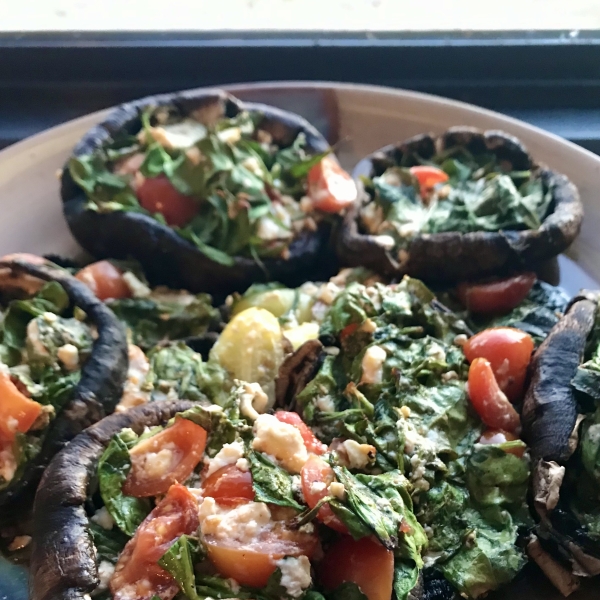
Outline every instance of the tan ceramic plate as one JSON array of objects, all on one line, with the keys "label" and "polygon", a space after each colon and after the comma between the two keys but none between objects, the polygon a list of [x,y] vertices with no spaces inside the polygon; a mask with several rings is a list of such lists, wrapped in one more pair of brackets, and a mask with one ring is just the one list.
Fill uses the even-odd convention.
[{"label": "tan ceramic plate", "polygon": [[[569,176],[579,189],[586,212],[582,233],[565,257],[560,257],[561,282],[572,294],[582,287],[595,287],[600,280],[600,157],[544,131],[508,117],[473,106],[433,96],[388,88],[327,83],[285,82],[228,86],[229,90],[243,99],[268,103],[300,113],[311,121],[326,135],[330,142],[339,144],[339,155],[345,167],[350,169],[363,156],[382,146],[421,132],[441,132],[452,125],[467,125],[487,129],[501,129],[520,138],[538,160]],[[56,175],[81,135],[105,115],[104,111],[83,117],[34,136],[0,152],[0,199],[3,217],[0,221],[0,255],[16,251],[72,256],[81,252],[68,230],[62,216]],[[560,597],[533,567],[508,588],[489,598],[519,600],[554,600]],[[0,597],[17,598],[4,585],[9,583],[0,563]],[[586,593],[581,591],[570,597],[574,600],[585,600],[598,597],[592,590]]]}]

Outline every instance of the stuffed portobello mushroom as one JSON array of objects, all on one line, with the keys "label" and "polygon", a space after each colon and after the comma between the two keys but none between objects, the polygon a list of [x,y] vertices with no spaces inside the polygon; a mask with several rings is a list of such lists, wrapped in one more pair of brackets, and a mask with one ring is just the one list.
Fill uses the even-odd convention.
[{"label": "stuffed portobello mushroom", "polygon": [[296,285],[320,272],[329,277],[334,253],[328,248],[331,226],[337,216],[356,200],[356,187],[351,177],[341,169],[324,138],[309,123],[297,115],[265,105],[242,102],[221,91],[207,92],[186,92],[147,98],[120,106],[81,139],[62,174],[62,197],[66,220],[79,243],[97,258],[134,258],[140,261],[152,282],[199,291],[222,294],[244,289],[254,282],[270,280]]},{"label": "stuffed portobello mushroom", "polygon": [[499,131],[481,131],[464,127],[456,127],[439,136],[429,134],[417,136],[399,144],[386,147],[360,162],[354,172],[355,177],[363,176],[364,192],[362,200],[346,214],[342,231],[337,240],[338,255],[345,264],[365,266],[386,274],[406,274],[435,282],[453,282],[506,274],[511,271],[539,268],[540,264],[564,251],[579,233],[583,212],[577,189],[565,176],[537,164],[517,139]]},{"label": "stuffed portobello mushroom", "polygon": [[532,366],[531,383],[524,402],[524,424],[534,463],[532,482],[534,505],[539,521],[529,547],[530,553],[555,585],[566,595],[578,588],[580,577],[588,577],[600,574],[600,480],[598,475],[600,400],[600,322],[597,293],[573,299],[566,314],[554,328],[535,354]]},{"label": "stuffed portobello mushroom", "polygon": [[0,328],[0,505],[4,518],[10,514],[10,509],[23,508],[35,490],[44,469],[54,454],[86,427],[112,412],[122,393],[127,367],[127,347],[124,329],[111,312],[81,283],[64,270],[39,257],[15,255],[0,260],[0,299],[3,313]]}]

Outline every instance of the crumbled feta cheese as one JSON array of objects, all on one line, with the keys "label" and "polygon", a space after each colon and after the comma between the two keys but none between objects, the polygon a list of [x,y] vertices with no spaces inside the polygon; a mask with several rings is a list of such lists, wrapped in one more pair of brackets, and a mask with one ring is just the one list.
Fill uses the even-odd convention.
[{"label": "crumbled feta cheese", "polygon": [[108,530],[112,530],[115,522],[112,516],[109,512],[106,507],[102,507],[96,511],[94,515],[91,517],[91,521],[97,524],[104,529]]},{"label": "crumbled feta cheese", "polygon": [[255,450],[261,451],[273,456],[280,463],[283,468],[292,473],[299,473],[302,467],[308,459],[308,453],[301,434],[297,428],[292,425],[279,421],[274,415],[262,414],[256,420],[254,424],[254,432],[255,436],[252,445]]},{"label": "crumbled feta cheese", "polygon": [[260,384],[255,382],[254,383],[240,382],[240,387],[238,391],[241,391],[240,400],[240,411],[242,415],[253,421],[254,421],[258,418],[260,413],[262,413],[267,409],[269,401],[267,395],[263,390]]},{"label": "crumbled feta cheese", "polygon": [[64,367],[69,371],[76,371],[79,367],[79,352],[77,347],[72,344],[68,343],[58,348],[57,352],[57,356],[59,360],[63,363]]},{"label": "crumbled feta cheese", "polygon": [[407,406],[404,406],[404,405],[399,408],[400,412],[405,419],[407,419],[410,417],[411,413],[411,409]]},{"label": "crumbled feta cheese", "polygon": [[311,574],[311,567],[309,559],[305,556],[296,557],[287,557],[280,560],[275,563],[281,572],[281,585],[286,589],[288,594],[295,598],[300,597],[305,589],[309,587],[312,583]]},{"label": "crumbled feta cheese", "polygon": [[467,335],[465,334],[460,334],[456,335],[453,341],[453,342],[456,346],[463,347],[466,343],[468,339]]},{"label": "crumbled feta cheese", "polygon": [[428,356],[432,357],[435,361],[436,360],[440,362],[445,362],[446,358],[446,354],[443,348],[439,344],[435,343],[432,343],[427,352]]},{"label": "crumbled feta cheese", "polygon": [[408,238],[412,237],[418,233],[420,229],[419,224],[415,222],[408,222],[401,225],[397,228],[399,235],[404,238]]},{"label": "crumbled feta cheese", "polygon": [[344,485],[342,483],[333,481],[329,486],[328,489],[329,494],[334,497],[340,500],[344,500],[346,494]]},{"label": "crumbled feta cheese", "polygon": [[146,298],[150,296],[152,292],[150,288],[133,274],[131,271],[127,271],[122,274],[122,278],[126,284],[129,290],[134,298]]},{"label": "crumbled feta cheese", "polygon": [[311,483],[310,488],[311,493],[316,494],[323,492],[327,487],[325,483],[321,481],[315,481]]},{"label": "crumbled feta cheese", "polygon": [[385,250],[391,250],[395,247],[395,242],[393,237],[388,235],[378,235],[371,238]]},{"label": "crumbled feta cheese", "polygon": [[[179,122],[150,128],[148,132],[153,139],[165,148],[170,149],[178,148],[183,149],[190,147],[206,136],[206,127],[190,118]],[[146,141],[146,130],[141,134]]]},{"label": "crumbled feta cheese", "polygon": [[241,587],[238,582],[234,579],[230,578],[226,580],[230,588],[233,593],[237,593],[240,591]]},{"label": "crumbled feta cheese", "polygon": [[336,408],[335,403],[333,399],[330,395],[326,395],[317,398],[315,403],[317,408],[322,412],[335,412]]},{"label": "crumbled feta cheese", "polygon": [[49,324],[55,324],[58,320],[58,316],[55,314],[51,312],[45,312],[42,314],[42,318]]},{"label": "crumbled feta cheese", "polygon": [[376,449],[374,446],[367,444],[360,444],[354,440],[348,439],[343,442],[342,445],[348,457],[349,468],[360,469],[365,467],[374,460],[376,453]]},{"label": "crumbled feta cheese", "polygon": [[234,144],[241,139],[241,129],[238,127],[232,127],[222,130],[217,133],[217,137],[223,142],[230,144]]},{"label": "crumbled feta cheese", "polygon": [[362,324],[359,330],[368,333],[373,333],[377,330],[377,326],[375,322],[371,319],[367,318]]},{"label": "crumbled feta cheese", "polygon": [[102,560],[98,566],[98,572],[99,584],[95,591],[99,592],[108,589],[108,586],[111,579],[115,570],[115,567],[112,563]]},{"label": "crumbled feta cheese", "polygon": [[249,461],[245,458],[241,458],[236,461],[236,467],[241,471],[245,472],[249,471],[250,465],[249,466]]},{"label": "crumbled feta cheese", "polygon": [[293,232],[291,229],[291,220],[288,213],[289,226],[284,222],[281,224],[277,222],[267,215],[259,219],[256,232],[258,237],[262,240],[266,241],[283,240],[287,239],[293,236]]},{"label": "crumbled feta cheese", "polygon": [[0,451],[0,477],[7,482],[12,480],[16,472],[18,466],[12,445],[4,446]]},{"label": "crumbled feta cheese", "polygon": [[380,346],[374,346],[368,347],[363,357],[361,365],[362,371],[362,375],[360,383],[374,384],[381,383],[383,376],[383,365],[387,357],[386,351]]},{"label": "crumbled feta cheese", "polygon": [[199,509],[199,515],[201,531],[203,535],[230,541],[237,541],[243,544],[249,543],[272,523],[270,510],[265,503],[253,502],[242,504],[232,509],[225,509],[218,506],[213,498],[205,498]]},{"label": "crumbled feta cheese", "polygon": [[441,377],[442,381],[445,382],[456,380],[458,380],[458,374],[453,370],[451,370],[447,372],[442,374]]},{"label": "crumbled feta cheese", "polygon": [[171,442],[162,447],[158,452],[147,452],[136,457],[138,466],[142,474],[149,479],[159,478],[172,471],[175,466],[179,463],[181,456],[181,451],[177,444]]},{"label": "crumbled feta cheese", "polygon": [[129,362],[128,366],[127,379],[125,383],[123,396],[116,408],[116,412],[124,412],[133,407],[138,405],[147,403],[150,399],[150,393],[142,389],[150,369],[150,365],[148,360],[143,351],[136,345],[130,344],[128,347],[128,358]]},{"label": "crumbled feta cheese", "polygon": [[317,299],[327,305],[331,305],[341,290],[335,283],[329,281],[321,286],[319,290],[319,294]]},{"label": "crumbled feta cheese", "polygon": [[244,456],[245,449],[242,441],[236,441],[224,444],[214,458],[210,459],[208,469],[205,476],[208,477],[215,472],[224,467],[235,463]]}]

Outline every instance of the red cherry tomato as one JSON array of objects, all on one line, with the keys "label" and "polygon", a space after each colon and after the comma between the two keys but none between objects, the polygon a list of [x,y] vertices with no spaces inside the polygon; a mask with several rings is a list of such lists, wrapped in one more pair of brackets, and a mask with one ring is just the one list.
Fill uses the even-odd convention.
[{"label": "red cherry tomato", "polygon": [[195,498],[186,487],[177,484],[170,487],[167,494],[142,523],[131,540],[125,546],[118,559],[114,574],[109,584],[113,600],[150,600],[154,595],[164,600],[171,600],[179,591],[179,587],[170,574],[158,566],[158,561],[174,542],[182,535],[195,534],[199,526],[198,511],[198,504]]},{"label": "red cherry tomato", "polygon": [[351,335],[358,329],[359,325],[358,323],[351,323],[343,328],[340,333],[339,336],[341,344],[342,343]]},{"label": "red cherry tomato", "polygon": [[[500,445],[519,440],[517,436],[510,432],[497,429],[486,429],[477,442],[481,444],[487,444]],[[514,447],[510,447],[502,448],[508,453],[513,454],[518,457],[522,457],[525,451],[525,446],[516,446]]]},{"label": "red cherry tomato", "polygon": [[9,442],[13,442],[17,434],[27,432],[42,412],[42,405],[23,394],[13,382],[7,372],[0,371],[0,441]]},{"label": "red cherry tomato", "polygon": [[224,467],[211,474],[203,483],[203,496],[214,498],[218,504],[226,506],[235,506],[242,503],[254,500],[255,496],[252,481],[252,477],[250,471],[242,471],[233,464]]},{"label": "red cherry tomato", "polygon": [[315,534],[310,534],[287,528],[284,522],[276,524],[274,528],[261,535],[248,544],[243,545],[233,540],[217,539],[206,535],[204,539],[207,548],[209,559],[221,576],[234,579],[240,584],[255,588],[263,588],[267,583],[269,578],[276,569],[276,562],[285,556],[306,556],[311,559],[319,547],[319,537]]},{"label": "red cherry tomato", "polygon": [[326,590],[333,590],[343,583],[349,581],[356,584],[369,600],[390,600],[392,593],[394,566],[393,552],[385,548],[377,541],[371,537],[355,540],[348,536],[343,536],[329,548],[323,560],[319,563],[318,572],[319,580]]},{"label": "red cherry tomato", "polygon": [[487,283],[463,283],[458,286],[457,293],[462,304],[472,313],[485,314],[501,314],[509,312],[520,304],[527,296],[536,280],[536,275],[532,273],[524,273],[516,276]]},{"label": "red cherry tomato", "polygon": [[470,363],[477,358],[484,358],[489,361],[500,388],[512,402],[518,401],[523,395],[526,376],[534,347],[534,342],[530,335],[518,329],[505,327],[498,327],[485,330],[471,337],[466,343],[463,348],[465,356]]},{"label": "red cherry tomato", "polygon": [[162,214],[168,225],[182,227],[186,225],[198,212],[198,204],[194,198],[185,195],[176,190],[166,176],[162,175],[157,177],[145,179],[143,183],[138,187],[136,193],[141,206],[152,214],[158,213]]},{"label": "red cherry tomato", "polygon": [[307,450],[309,452],[320,455],[324,454],[328,448],[323,443],[318,440],[309,427],[305,424],[300,416],[296,412],[283,411],[279,410],[275,412],[275,417],[281,422],[289,424],[298,429],[302,437]]},{"label": "red cherry tomato", "polygon": [[449,179],[449,175],[442,170],[434,166],[418,165],[410,168],[411,174],[415,176],[419,182],[420,192],[422,196],[428,193],[438,184],[447,182]]},{"label": "red cherry tomato", "polygon": [[[321,499],[329,495],[328,487],[335,479],[331,466],[322,459],[316,456],[310,456],[308,460],[302,468],[301,473],[301,482],[303,495],[307,504],[312,510]],[[324,504],[319,510],[317,514],[317,519],[329,527],[341,533],[348,533],[347,527],[333,512],[329,504]]]},{"label": "red cherry tomato", "polygon": [[75,276],[79,280],[90,288],[93,293],[101,300],[129,298],[132,295],[129,287],[123,278],[123,273],[109,261],[98,261],[87,266],[80,270]]},{"label": "red cherry tomato", "polygon": [[356,199],[358,194],[356,184],[352,178],[339,164],[334,156],[328,155],[310,169],[307,179],[308,189],[308,195],[312,201],[314,208],[329,213],[338,213],[352,204]]},{"label": "red cherry tomato", "polygon": [[179,418],[171,426],[135,445],[130,451],[130,455],[132,466],[123,485],[123,493],[130,496],[139,497],[149,497],[165,493],[175,482],[184,482],[191,474],[202,458],[206,444],[207,434],[206,430],[186,418]]},{"label": "red cherry tomato", "polygon": [[498,385],[489,361],[484,358],[476,358],[471,364],[468,377],[468,392],[471,403],[483,422],[490,428],[501,429],[511,432],[516,431],[520,426],[520,419],[518,414]]}]

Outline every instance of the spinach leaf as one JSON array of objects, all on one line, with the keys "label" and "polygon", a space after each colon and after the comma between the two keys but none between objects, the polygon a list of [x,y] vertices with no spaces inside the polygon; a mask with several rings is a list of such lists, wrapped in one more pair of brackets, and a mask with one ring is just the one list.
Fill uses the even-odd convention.
[{"label": "spinach leaf", "polygon": [[106,507],[120,530],[129,536],[133,536],[137,528],[150,512],[150,506],[147,500],[123,495],[122,486],[131,467],[131,462],[128,450],[137,442],[137,436],[131,429],[125,429],[113,437],[107,448],[101,456],[98,466],[98,474],[100,493]]},{"label": "spinach leaf", "polygon": [[410,562],[396,560],[394,566],[394,570],[393,589],[395,594],[396,600],[407,600],[411,592],[417,584],[419,577],[419,568],[413,564],[408,563]]},{"label": "spinach leaf", "polygon": [[182,535],[163,555],[158,562],[161,567],[171,574],[179,586],[181,590],[189,600],[199,600],[200,598],[196,590],[196,586],[194,568],[194,564],[201,561],[204,557],[197,541],[186,535]]},{"label": "spinach leaf", "polygon": [[270,460],[262,453],[249,450],[247,454],[250,465],[250,469],[252,476],[252,480],[256,501],[269,503],[287,507],[302,511],[304,507],[295,500],[293,494],[293,485],[291,475]]},{"label": "spinach leaf", "polygon": [[238,598],[241,600],[248,600],[260,597],[255,590],[251,591],[240,589],[233,590],[230,584],[230,581],[218,576],[204,575],[198,575],[196,578],[196,590],[198,597],[208,600],[208,598],[226,599],[227,598]]},{"label": "spinach leaf", "polygon": [[97,562],[105,560],[115,565],[119,556],[128,540],[126,535],[116,529],[108,530],[90,521],[90,528],[97,553]]},{"label": "spinach leaf", "polygon": [[327,600],[367,600],[367,596],[363,593],[357,584],[351,581],[346,581],[338,586],[336,589],[326,595]]}]

